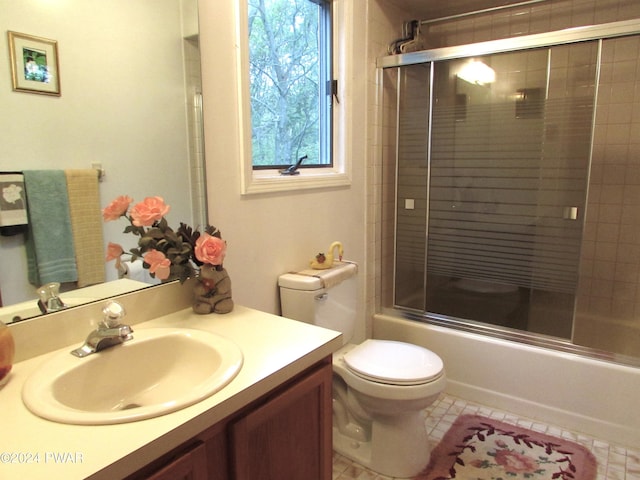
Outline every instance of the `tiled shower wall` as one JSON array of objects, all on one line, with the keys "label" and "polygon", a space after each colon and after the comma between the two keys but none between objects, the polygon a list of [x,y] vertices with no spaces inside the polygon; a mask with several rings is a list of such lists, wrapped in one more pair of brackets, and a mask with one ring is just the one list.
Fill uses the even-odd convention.
[{"label": "tiled shower wall", "polygon": [[207,225],[206,210],[204,144],[202,129],[201,70],[199,40],[197,36],[184,39],[183,45],[185,62],[187,117],[189,137],[189,155],[191,182],[192,187],[191,192],[192,197],[193,225],[203,228]]},{"label": "tiled shower wall", "polygon": [[[588,248],[584,248],[582,260],[590,267],[580,279],[579,306],[595,307],[601,316],[615,314],[623,336],[640,332],[640,325],[633,325],[640,306],[640,227],[622,222],[623,218],[639,218],[627,204],[634,200],[622,200],[621,189],[633,190],[637,169],[633,162],[640,157],[640,142],[635,145],[640,130],[640,102],[636,108],[633,102],[640,99],[640,88],[635,86],[635,77],[640,75],[639,65],[631,66],[631,60],[636,63],[640,46],[628,38],[605,43],[605,52],[620,42],[619,55],[629,55],[614,77],[612,66],[603,66],[603,73],[612,72],[609,80],[603,75],[602,82],[616,82],[606,87],[612,95],[599,98],[594,163],[590,189],[598,189],[598,182],[608,182],[604,192],[592,197],[588,209],[586,239]],[[423,26],[427,48],[465,44],[557,30],[571,27],[640,18],[640,2],[629,0],[555,0],[545,2]],[[410,12],[403,12],[384,0],[372,0],[368,6],[369,29],[370,103],[369,142],[371,163],[368,173],[370,186],[368,228],[370,251],[370,272],[376,272],[367,291],[376,293],[368,302],[368,314],[388,304],[389,292],[381,273],[382,266],[392,260],[392,244],[387,235],[393,231],[392,216],[382,216],[393,200],[383,196],[383,183],[393,184],[393,179],[383,176],[382,151],[394,141],[384,134],[382,97],[380,85],[383,74],[375,69],[375,58],[386,54],[386,46],[400,35],[402,22],[414,18]],[[607,337],[598,332],[591,336],[589,328],[576,327],[577,340],[581,343]],[[607,108],[606,102],[624,104],[623,113],[609,114],[617,108]],[[602,132],[610,132],[606,148],[601,144],[607,135]],[[608,350],[615,350],[612,345],[596,345]],[[594,318],[590,315],[583,324],[594,323]],[[632,69],[635,73],[632,81],[628,76]],[[601,329],[610,329],[610,325],[602,324]],[[606,213],[600,214],[603,205]]]},{"label": "tiled shower wall", "polygon": [[452,21],[431,24],[426,30],[426,47],[431,48],[459,45],[559,30],[573,27],[606,23],[640,17],[640,2],[633,0],[549,0],[527,6],[510,8],[489,14],[475,15]]},{"label": "tiled shower wall", "polygon": [[592,346],[619,353],[639,356],[640,348],[640,58],[640,36],[606,40],[603,43],[599,91],[598,92],[587,218],[581,258],[581,272],[574,334],[576,343]]},{"label": "tiled shower wall", "polygon": [[[384,253],[380,240],[383,233],[392,239],[393,228],[389,229],[389,223],[383,223],[382,205],[393,205],[393,193],[389,194],[389,187],[394,184],[393,179],[383,178],[382,159],[382,149],[390,147],[384,137],[382,123],[384,117],[380,87],[382,83],[382,72],[376,68],[376,59],[386,55],[388,44],[402,35],[402,22],[412,18],[411,14],[382,0],[369,0],[367,8],[368,29],[367,70],[367,97],[369,106],[367,132],[368,161],[367,172],[367,186],[368,190],[367,205],[367,269],[368,274],[367,281],[366,318],[371,319],[374,313],[380,310],[382,295],[390,290],[381,288],[380,282],[382,278],[383,258],[388,262],[391,257],[387,248]],[[383,190],[383,182],[387,183]],[[383,200],[383,191],[386,196]]]}]

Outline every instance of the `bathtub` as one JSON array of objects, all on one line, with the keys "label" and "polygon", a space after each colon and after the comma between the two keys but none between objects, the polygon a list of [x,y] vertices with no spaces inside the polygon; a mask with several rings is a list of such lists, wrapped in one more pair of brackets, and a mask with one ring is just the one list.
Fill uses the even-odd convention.
[{"label": "bathtub", "polygon": [[582,433],[616,444],[640,449],[640,369],[544,348],[428,324],[403,318],[399,312],[376,314],[373,320],[373,338],[411,342],[432,350],[443,359],[448,379],[447,393],[492,407],[505,410],[522,416]]}]

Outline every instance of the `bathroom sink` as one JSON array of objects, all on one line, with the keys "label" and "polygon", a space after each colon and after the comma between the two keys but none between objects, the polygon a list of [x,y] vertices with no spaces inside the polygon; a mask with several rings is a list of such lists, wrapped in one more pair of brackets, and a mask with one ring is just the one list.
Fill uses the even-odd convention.
[{"label": "bathroom sink", "polygon": [[199,402],[225,387],[238,374],[243,362],[243,356],[238,346],[230,340],[212,333],[193,329],[149,328],[134,331],[132,340],[82,358],[75,357],[68,351],[58,353],[51,357],[26,380],[22,393],[23,401],[29,410],[41,417],[63,423],[92,425],[125,423],[163,415]]}]

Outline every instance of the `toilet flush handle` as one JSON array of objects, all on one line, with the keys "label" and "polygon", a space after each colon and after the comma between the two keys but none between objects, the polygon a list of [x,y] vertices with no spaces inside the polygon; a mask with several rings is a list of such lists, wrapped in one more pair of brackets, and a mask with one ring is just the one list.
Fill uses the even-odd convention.
[{"label": "toilet flush handle", "polygon": [[329,295],[325,292],[326,293],[319,294],[315,296],[315,299],[318,301],[325,301],[327,300]]}]

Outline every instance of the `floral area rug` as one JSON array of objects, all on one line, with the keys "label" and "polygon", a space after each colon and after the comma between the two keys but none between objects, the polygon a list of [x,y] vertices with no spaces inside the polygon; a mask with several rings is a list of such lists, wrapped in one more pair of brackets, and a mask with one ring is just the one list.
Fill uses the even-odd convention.
[{"label": "floral area rug", "polygon": [[539,480],[592,480],[596,478],[597,469],[595,457],[584,447],[573,442],[543,434],[477,415],[460,415],[432,453],[430,462],[422,474],[418,475],[414,480],[442,480],[447,479],[470,480],[518,480],[522,479]]}]

